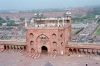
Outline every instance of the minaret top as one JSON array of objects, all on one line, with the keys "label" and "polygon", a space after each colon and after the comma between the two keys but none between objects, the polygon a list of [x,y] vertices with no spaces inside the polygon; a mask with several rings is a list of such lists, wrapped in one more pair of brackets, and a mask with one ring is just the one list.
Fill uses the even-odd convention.
[{"label": "minaret top", "polygon": [[67,12],[66,13],[67,17],[71,17],[71,12],[69,11]]}]

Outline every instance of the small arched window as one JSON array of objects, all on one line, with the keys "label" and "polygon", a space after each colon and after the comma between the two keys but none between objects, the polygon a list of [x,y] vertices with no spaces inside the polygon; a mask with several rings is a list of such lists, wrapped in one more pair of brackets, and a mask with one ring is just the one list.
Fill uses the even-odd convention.
[{"label": "small arched window", "polygon": [[60,36],[62,39],[63,35],[63,34],[61,34]]},{"label": "small arched window", "polygon": [[33,40],[32,42],[31,40],[30,45],[33,46],[34,44]]},{"label": "small arched window", "polygon": [[63,46],[63,42],[61,42],[61,46]]},{"label": "small arched window", "polygon": [[57,51],[55,48],[53,51]]},{"label": "small arched window", "polygon": [[57,43],[55,41],[52,43],[53,49],[57,49]]},{"label": "small arched window", "polygon": [[55,33],[53,34],[52,35],[53,40],[55,37],[56,39],[56,34]]},{"label": "small arched window", "polygon": [[30,37],[33,38],[34,37],[33,33],[30,33]]},{"label": "small arched window", "polygon": [[53,42],[53,46],[57,46],[57,43],[55,42]]},{"label": "small arched window", "polygon": [[31,53],[34,53],[35,51],[32,47],[31,49]]}]

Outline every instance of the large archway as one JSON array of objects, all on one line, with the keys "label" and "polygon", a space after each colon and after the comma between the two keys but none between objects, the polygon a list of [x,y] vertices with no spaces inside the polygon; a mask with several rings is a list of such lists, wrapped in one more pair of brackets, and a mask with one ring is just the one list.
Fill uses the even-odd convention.
[{"label": "large archway", "polygon": [[41,53],[43,54],[47,54],[48,52],[48,48],[46,46],[42,46],[41,49]]},{"label": "large archway", "polygon": [[38,49],[38,53],[45,54],[51,53],[50,52],[50,41],[47,35],[43,34],[42,34],[38,36],[36,40],[36,42],[38,45],[37,44],[38,48],[36,49]]}]

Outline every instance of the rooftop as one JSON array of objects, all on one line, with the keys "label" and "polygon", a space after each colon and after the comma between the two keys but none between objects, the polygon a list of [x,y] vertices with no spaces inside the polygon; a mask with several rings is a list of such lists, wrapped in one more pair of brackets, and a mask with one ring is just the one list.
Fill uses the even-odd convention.
[{"label": "rooftop", "polygon": [[26,29],[31,29],[29,28],[34,29],[62,29],[69,24],[70,21],[66,21],[68,20],[72,20],[71,19],[70,17],[66,18],[44,18],[38,19],[34,19],[34,21],[27,25],[27,21],[26,23],[27,27],[26,25]]}]

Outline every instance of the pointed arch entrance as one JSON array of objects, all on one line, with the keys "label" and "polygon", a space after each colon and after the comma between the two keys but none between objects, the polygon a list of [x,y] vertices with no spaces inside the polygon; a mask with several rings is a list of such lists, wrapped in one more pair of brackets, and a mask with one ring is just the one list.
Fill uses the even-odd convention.
[{"label": "pointed arch entrance", "polygon": [[50,52],[51,47],[50,46],[50,41],[48,37],[49,36],[45,34],[41,34],[37,37],[36,41],[37,45],[38,49],[37,47],[37,52],[43,54],[49,54]]},{"label": "pointed arch entrance", "polygon": [[47,54],[48,52],[48,48],[46,46],[42,46],[41,49],[41,53],[43,54]]}]

